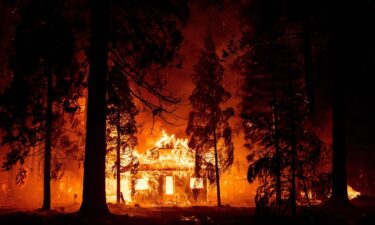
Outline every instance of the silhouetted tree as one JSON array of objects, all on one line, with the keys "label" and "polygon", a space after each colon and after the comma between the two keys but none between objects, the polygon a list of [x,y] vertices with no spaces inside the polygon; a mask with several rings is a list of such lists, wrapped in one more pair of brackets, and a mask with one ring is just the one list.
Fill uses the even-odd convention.
[{"label": "silhouetted tree", "polygon": [[107,158],[110,158],[111,153],[115,152],[115,163],[112,167],[113,174],[116,176],[117,190],[116,194],[117,204],[121,203],[121,173],[128,172],[132,174],[136,173],[138,168],[139,162],[137,158],[133,155],[133,151],[137,144],[137,124],[135,117],[138,113],[137,109],[130,93],[127,77],[123,75],[117,64],[110,69],[108,76],[107,101]]},{"label": "silhouetted tree", "polygon": [[[51,151],[53,143],[61,133],[53,124],[59,120],[63,122],[62,113],[67,112],[71,113],[78,109],[77,100],[80,95],[80,89],[82,81],[81,73],[73,73],[75,66],[73,62],[74,48],[74,40],[73,35],[59,7],[59,3],[40,0],[20,7],[20,15],[21,19],[15,30],[15,36],[12,43],[11,53],[9,64],[13,74],[10,86],[1,97],[1,125],[5,133],[2,143],[11,145],[11,149],[2,168],[8,170],[16,163],[24,164],[24,157],[32,155],[31,149],[42,143],[44,144],[44,180],[43,209],[51,209],[50,187],[51,173],[61,168],[61,163],[55,160]],[[56,168],[51,168],[51,159],[56,162],[52,165]],[[66,143],[67,148],[72,145]],[[52,177],[57,177],[55,173]]]},{"label": "silhouetted tree", "polygon": [[[350,116],[347,111],[349,96],[357,96],[366,89],[366,82],[369,78],[370,67],[366,66],[366,62],[373,62],[373,57],[369,53],[373,47],[373,35],[369,34],[370,21],[373,21],[373,11],[374,3],[370,1],[353,2],[331,1],[301,1],[289,0],[285,1],[269,0],[253,1],[244,2],[250,7],[243,7],[242,27],[245,35],[249,41],[257,42],[251,34],[272,35],[277,36],[281,39],[289,39],[300,58],[301,63],[304,67],[306,92],[310,105],[309,110],[315,118],[320,111],[328,111],[324,104],[327,99],[331,100],[329,109],[332,109],[332,121],[333,125],[332,134],[333,145],[332,164],[332,202],[337,205],[344,205],[348,203],[347,195],[346,166],[348,134],[347,121]],[[321,121],[314,120],[312,123],[314,127],[320,126]],[[314,108],[316,96],[320,100],[318,108]],[[350,74],[357,74],[362,78],[352,79]],[[319,77],[319,84],[313,81]],[[348,33],[348,26],[353,27]],[[313,90],[319,88],[319,93]],[[350,13],[354,17],[347,17]]]},{"label": "silhouetted tree", "polygon": [[287,50],[279,45],[272,45],[268,44],[264,45],[259,44],[254,46],[237,60],[237,66],[244,78],[244,83],[242,89],[241,118],[242,116],[246,143],[245,146],[251,150],[247,160],[251,162],[248,173],[248,180],[252,182],[257,178],[261,184],[257,191],[256,200],[258,209],[269,209],[277,213],[285,213],[285,209],[292,209],[292,215],[296,212],[297,193],[303,191],[308,202],[308,191],[313,181],[317,179],[318,166],[323,154],[324,145],[313,132],[306,130],[307,109],[306,100],[303,94],[303,81],[298,77],[298,73],[289,67],[289,62],[285,54],[289,54]]},{"label": "silhouetted tree", "polygon": [[309,115],[308,102],[306,96],[306,79],[304,75],[306,67],[302,68],[304,61],[300,60],[298,42],[293,41],[293,36],[287,28],[295,26],[289,21],[285,26],[281,25],[289,15],[282,11],[286,6],[274,1],[275,5],[271,7],[268,3],[255,1],[251,3],[249,8],[245,12],[243,19],[243,35],[240,46],[244,53],[236,61],[235,65],[243,75],[244,83],[242,88],[243,98],[241,105],[241,114],[245,134],[246,146],[252,151],[248,157],[251,162],[248,173],[248,179],[251,183],[257,178],[260,182],[256,197],[257,209],[270,209],[277,213],[284,213],[286,208],[295,216],[299,190],[303,190],[308,203],[308,186],[317,176],[317,166],[323,154],[324,145],[312,131],[308,130],[306,123]]},{"label": "silhouetted tree", "polygon": [[[260,44],[254,46],[243,55],[237,59],[235,65],[244,78],[242,89],[241,117],[243,118],[243,125],[246,143],[245,146],[250,149],[259,149],[255,152],[251,152],[248,158],[251,162],[258,158],[267,158],[271,164],[261,165],[265,159],[256,164],[251,165],[257,167],[261,166],[266,168],[268,175],[259,176],[263,179],[263,183],[274,189],[276,203],[279,207],[282,203],[282,185],[283,187],[281,178],[283,169],[282,164],[281,133],[282,113],[281,102],[285,94],[279,89],[286,75],[286,70],[285,65],[278,61],[283,58],[277,55],[282,49],[274,44]],[[257,196],[257,201],[262,202],[260,192]],[[248,180],[254,180],[254,176],[252,173]],[[272,199],[272,196],[267,197]]]},{"label": "silhouetted tree", "polygon": [[[332,189],[331,202],[336,206],[344,206],[349,203],[347,193],[347,161],[348,147],[355,130],[348,127],[351,120],[351,99],[356,98],[365,99],[372,95],[367,92],[373,88],[369,86],[373,71],[374,55],[374,44],[373,40],[374,36],[367,28],[372,26],[374,18],[374,2],[370,1],[362,1],[353,3],[333,1],[333,2],[322,7],[323,13],[320,14],[319,21],[320,29],[318,34],[324,37],[325,41],[317,50],[318,74],[321,78],[329,79],[329,88],[327,95],[331,101],[332,113],[332,140],[333,144],[332,165]],[[352,28],[350,32],[347,32],[348,25]],[[347,17],[347,14],[356,15],[350,18]],[[338,4],[342,10],[337,10]],[[352,77],[355,73],[355,79]],[[362,137],[367,134],[361,134]],[[356,110],[361,111],[358,107]],[[366,130],[361,128],[362,131]]]},{"label": "silhouetted tree", "polygon": [[195,173],[197,177],[201,177],[208,173],[209,182],[216,182],[217,188],[217,204],[221,207],[220,190],[220,171],[225,171],[229,169],[233,163],[234,151],[234,147],[232,141],[231,129],[228,122],[229,118],[233,116],[234,112],[233,108],[227,108],[223,111],[220,105],[230,98],[230,93],[225,90],[222,84],[224,76],[224,70],[216,53],[215,43],[209,34],[204,41],[204,46],[200,54],[198,62],[194,67],[194,73],[192,77],[193,82],[196,86],[192,94],[189,98],[192,106],[192,110],[189,116],[189,121],[185,132],[190,136],[189,147],[195,150]]},{"label": "silhouetted tree", "polygon": [[[106,117],[106,77],[109,64],[118,64],[122,74],[128,78],[129,87],[136,87],[133,89],[129,88],[131,94],[151,109],[153,114],[162,117],[164,112],[172,114],[164,105],[174,105],[180,101],[176,98],[162,94],[161,89],[164,83],[160,77],[158,71],[167,66],[174,59],[182,38],[179,28],[185,24],[188,12],[186,2],[182,1],[172,1],[166,0],[154,2],[146,1],[98,1],[90,2],[91,12],[91,39],[89,49],[89,59],[90,69],[88,81],[88,93],[87,124],[83,188],[83,199],[80,211],[81,215],[102,215],[108,214],[105,197],[105,191]],[[150,102],[143,97],[144,92],[156,97],[157,103]]]},{"label": "silhouetted tree", "polygon": [[312,36],[316,29],[314,24],[317,16],[319,15],[317,11],[319,7],[322,7],[322,1],[304,1],[304,2],[293,0],[280,1],[274,0],[255,0],[253,1],[245,2],[242,13],[242,27],[246,26],[251,27],[251,31],[246,34],[248,38],[252,39],[255,37],[250,34],[256,34],[259,38],[259,35],[263,36],[278,35],[293,42],[295,49],[301,57],[301,63],[303,66],[303,70],[306,89],[305,91],[308,101],[308,107],[310,115],[315,116],[315,101],[313,69],[313,60],[312,49],[313,45]]}]

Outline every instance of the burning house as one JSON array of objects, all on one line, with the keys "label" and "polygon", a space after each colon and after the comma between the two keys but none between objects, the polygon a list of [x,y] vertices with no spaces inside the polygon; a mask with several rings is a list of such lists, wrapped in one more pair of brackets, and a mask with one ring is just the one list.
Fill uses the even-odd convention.
[{"label": "burning house", "polygon": [[[194,151],[188,148],[187,139],[179,139],[172,135],[169,136],[165,131],[162,136],[155,144],[155,146],[142,153],[134,151],[135,156],[139,162],[137,166],[137,173],[125,172],[121,175],[121,190],[126,202],[139,203],[145,205],[160,206],[177,205],[182,206],[196,204],[206,204],[208,199],[208,190],[207,179],[194,177],[195,155]],[[114,200],[116,191],[116,181],[107,177],[107,201]]]}]

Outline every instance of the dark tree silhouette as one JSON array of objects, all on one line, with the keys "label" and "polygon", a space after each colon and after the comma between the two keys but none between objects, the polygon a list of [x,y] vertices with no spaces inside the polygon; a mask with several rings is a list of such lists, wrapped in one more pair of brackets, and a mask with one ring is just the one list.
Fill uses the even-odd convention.
[{"label": "dark tree silhouette", "polygon": [[[88,92],[87,125],[84,169],[83,199],[80,211],[80,215],[97,216],[108,214],[105,197],[105,163],[106,145],[105,141],[106,123],[106,77],[108,70],[108,65],[118,65],[123,76],[127,77],[129,84],[129,90],[132,96],[138,99],[152,110],[153,115],[163,117],[164,113],[174,116],[173,112],[168,107],[179,103],[179,99],[163,94],[161,90],[164,83],[160,76],[159,71],[169,65],[175,57],[182,38],[179,28],[186,23],[186,19],[188,14],[186,2],[165,0],[156,2],[142,1],[115,1],[111,2],[101,0],[90,3],[91,9],[91,39],[89,49],[89,57],[90,69],[88,81]],[[157,98],[156,103],[147,100],[142,96],[146,93]]]},{"label": "dark tree silhouette", "polygon": [[281,1],[273,0],[255,0],[246,4],[242,12],[242,26],[248,26],[252,28],[250,32],[245,34],[250,41],[257,41],[257,38],[251,34],[256,34],[257,37],[262,36],[273,36],[278,35],[293,42],[295,48],[301,56],[301,64],[303,64],[303,68],[306,90],[305,90],[308,101],[309,116],[315,117],[315,104],[313,60],[312,49],[313,45],[312,40],[317,12],[318,8],[323,6],[321,1],[307,1],[303,2],[292,0]]},{"label": "dark tree silhouette", "polygon": [[117,204],[121,203],[121,173],[128,172],[134,175],[137,171],[139,163],[137,158],[133,154],[133,150],[137,144],[137,138],[136,136],[138,127],[135,117],[138,113],[137,109],[130,93],[127,77],[122,75],[120,68],[115,65],[110,70],[108,75],[107,102],[107,159],[112,157],[115,152],[115,163],[111,169],[116,178],[117,188],[116,194]]},{"label": "dark tree silhouette", "polygon": [[104,215],[109,213],[106,203],[105,192],[105,165],[106,143],[106,83],[108,52],[108,42],[109,2],[104,0],[100,0],[90,2],[91,10],[91,36],[89,57],[90,67],[88,82],[87,120],[84,168],[83,189],[82,204],[79,212],[84,215]]},{"label": "dark tree silhouette", "polygon": [[[285,65],[278,61],[280,59],[278,55],[282,49],[274,44],[255,45],[243,55],[236,60],[235,66],[244,77],[242,89],[241,117],[243,118],[243,125],[246,143],[245,147],[252,149],[258,148],[259,152],[252,152],[248,157],[249,161],[254,161],[260,155],[270,160],[269,164],[261,165],[269,170],[269,174],[262,177],[264,183],[275,189],[275,204],[280,206],[282,203],[282,191],[283,187],[281,178],[283,169],[282,164],[281,133],[282,113],[281,102],[285,94],[280,91],[280,85],[282,85],[283,79],[286,75],[286,70]],[[252,181],[256,177],[254,173],[249,171],[249,180]],[[251,166],[252,170],[258,170],[252,167],[260,167],[260,162]],[[257,201],[261,202],[261,195],[257,194]]]},{"label": "dark tree silhouette", "polygon": [[[319,76],[325,83],[330,83],[329,88],[324,94],[319,93],[322,101],[322,95],[326,99],[332,99],[331,107],[333,112],[333,139],[332,184],[332,200],[340,205],[347,203],[346,176],[346,143],[345,130],[346,112],[345,99],[347,98],[348,82],[343,74],[355,73],[354,64],[358,65],[364,63],[352,63],[358,60],[348,60],[348,50],[343,43],[355,43],[358,35],[346,35],[346,24],[353,23],[344,16],[351,12],[361,12],[361,17],[356,17],[355,21],[362,20],[362,25],[366,14],[368,18],[369,3],[361,3],[352,7],[348,4],[335,1],[312,1],[302,2],[290,0],[284,2],[269,0],[267,1],[251,1],[247,7],[243,7],[242,25],[245,42],[251,46],[265,38],[273,37],[276,41],[288,40],[295,52],[291,55],[297,58],[304,67],[306,93],[310,104],[309,114],[315,116],[315,110],[314,76]],[[321,61],[325,64],[322,72],[321,66],[313,63]],[[312,125],[316,127],[320,125],[318,121],[314,120]],[[350,65],[350,69],[342,67],[343,63]],[[336,11],[338,4],[342,7],[341,11]],[[361,55],[356,51],[349,50],[355,55]],[[358,28],[359,33],[363,32],[362,28]]]},{"label": "dark tree silhouette", "polygon": [[[370,80],[372,68],[369,64],[373,64],[374,58],[370,52],[374,52],[373,35],[368,28],[374,19],[373,9],[374,3],[370,1],[357,2],[353,4],[346,2],[332,1],[328,2],[324,1],[315,1],[310,8],[311,21],[312,41],[317,42],[313,45],[317,64],[314,69],[322,82],[326,80],[327,88],[323,97],[330,100],[332,112],[332,140],[333,144],[332,165],[332,193],[331,202],[336,206],[347,206],[349,202],[347,194],[347,171],[346,173],[348,145],[354,133],[352,129],[348,129],[351,114],[349,109],[350,99],[355,98],[366,99],[369,94],[364,94],[365,90],[372,89],[367,86]],[[353,29],[348,34],[347,30],[348,23]],[[346,17],[348,14],[357,15],[351,18]],[[352,79],[352,74],[356,74],[356,79]],[[341,10],[337,10],[337,6],[340,6]]]},{"label": "dark tree silhouette", "polygon": [[[348,125],[351,120],[351,99],[356,98],[365,99],[372,95],[364,92],[372,88],[368,86],[373,69],[374,57],[373,53],[374,45],[373,39],[374,35],[370,32],[368,28],[374,19],[373,7],[375,3],[370,1],[357,2],[354,4],[333,1],[335,3],[327,4],[324,8],[326,13],[319,17],[319,24],[320,26],[319,35],[325,38],[325,44],[318,49],[319,54],[317,58],[318,64],[319,76],[328,78],[330,82],[328,94],[329,93],[332,109],[332,140],[333,144],[332,165],[332,192],[331,203],[335,206],[343,207],[348,205],[347,186],[347,156],[352,136],[354,135],[353,129],[349,129]],[[348,34],[347,30],[348,23],[353,29]],[[350,19],[347,17],[348,14],[357,15]],[[337,12],[337,5],[343,9]],[[357,74],[354,80],[352,74]]]},{"label": "dark tree silhouette", "polygon": [[[82,82],[82,74],[73,72],[76,66],[73,62],[74,48],[74,37],[59,7],[59,4],[41,0],[30,4],[23,5],[20,12],[21,22],[17,25],[14,39],[12,43],[11,54],[9,62],[13,75],[10,86],[1,97],[1,125],[5,133],[3,137],[3,143],[11,145],[11,149],[3,166],[7,171],[16,163],[24,164],[24,158],[33,155],[31,148],[44,143],[44,178],[43,209],[51,209],[50,187],[51,173],[62,166],[54,160],[52,152],[53,142],[63,133],[55,128],[53,123],[65,120],[60,116],[63,111],[72,113],[78,109],[77,100],[80,95],[80,89]],[[51,159],[56,162],[52,165],[56,168],[51,168]]]},{"label": "dark tree silhouette", "polygon": [[[248,158],[251,162],[248,173],[248,179],[251,183],[257,178],[260,182],[256,197],[257,208],[271,210],[277,213],[288,213],[296,215],[297,195],[301,189],[304,193],[308,204],[308,189],[312,184],[313,180],[318,178],[316,173],[319,160],[323,156],[324,145],[308,127],[306,123],[310,112],[306,95],[307,91],[306,76],[306,66],[302,67],[305,63],[303,58],[298,57],[300,49],[298,43],[293,41],[293,36],[281,23],[287,21],[289,14],[285,15],[283,10],[285,6],[273,1],[276,5],[272,6],[265,2],[254,1],[245,12],[243,19],[243,35],[240,46],[245,53],[236,59],[235,67],[243,74],[244,82],[242,89],[243,99],[241,106],[241,114],[245,134],[246,146],[251,152]],[[294,27],[293,23],[289,21],[288,26]]]},{"label": "dark tree silhouette", "polygon": [[235,65],[244,77],[244,82],[242,90],[241,114],[246,142],[245,146],[251,151],[248,157],[250,164],[248,172],[248,179],[251,183],[257,178],[260,183],[256,197],[257,208],[261,210],[271,210],[276,213],[284,214],[291,209],[291,214],[296,215],[296,203],[302,199],[297,199],[297,193],[304,192],[307,204],[309,202],[308,193],[314,181],[318,179],[318,166],[324,152],[324,145],[313,132],[306,129],[306,121],[308,114],[307,106],[303,88],[303,81],[293,69],[289,67],[288,50],[279,44],[270,45],[268,41],[266,45],[260,44],[254,45],[244,55],[239,57]]},{"label": "dark tree silhouette", "polygon": [[225,171],[229,169],[233,163],[234,151],[234,147],[232,141],[231,129],[228,122],[229,118],[233,116],[234,112],[233,108],[227,108],[223,111],[220,105],[230,98],[230,93],[225,90],[222,84],[224,76],[224,70],[216,53],[215,43],[209,34],[204,41],[204,46],[200,54],[198,62],[194,68],[194,73],[192,77],[193,82],[196,86],[192,94],[189,98],[192,106],[192,111],[189,116],[189,121],[185,132],[190,136],[189,147],[195,150],[195,172],[197,177],[201,177],[208,173],[209,182],[215,182],[217,187],[217,204],[221,207],[220,190],[220,171]]}]

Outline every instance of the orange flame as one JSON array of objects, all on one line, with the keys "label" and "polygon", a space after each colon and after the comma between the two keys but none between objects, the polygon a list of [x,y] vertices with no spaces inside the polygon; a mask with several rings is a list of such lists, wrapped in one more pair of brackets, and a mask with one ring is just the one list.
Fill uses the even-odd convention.
[{"label": "orange flame", "polygon": [[[134,189],[137,191],[145,191],[154,192],[153,186],[149,184],[157,180],[157,170],[168,169],[174,169],[174,174],[177,174],[182,177],[186,171],[193,171],[195,163],[194,154],[188,147],[188,140],[176,138],[174,134],[169,135],[163,130],[159,139],[155,141],[154,147],[150,148],[146,152],[141,153],[136,150],[133,151],[134,155],[140,161],[140,170],[137,175],[138,177],[134,183]],[[121,188],[125,201],[132,202],[131,191],[131,179],[135,179],[127,172],[121,175]],[[115,202],[116,196],[116,183],[114,178],[111,176],[107,178],[107,187],[106,192],[107,198],[107,202]],[[174,180],[173,176],[166,176],[165,192],[168,196],[174,193]],[[107,162],[107,168],[114,164],[115,157],[108,157]],[[156,173],[150,174],[146,169],[151,169]],[[156,150],[158,157],[152,157]],[[145,171],[141,170],[145,169]]]},{"label": "orange flame", "polygon": [[356,198],[362,194],[359,192],[354,190],[351,186],[347,185],[347,189],[348,195],[349,200],[355,199]]}]

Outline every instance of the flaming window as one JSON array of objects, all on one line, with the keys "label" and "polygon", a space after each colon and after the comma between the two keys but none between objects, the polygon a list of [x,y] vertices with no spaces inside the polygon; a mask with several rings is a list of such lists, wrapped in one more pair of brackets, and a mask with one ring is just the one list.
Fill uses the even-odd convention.
[{"label": "flaming window", "polygon": [[149,188],[149,179],[147,178],[139,178],[141,179],[137,179],[135,182],[135,190],[148,190]]},{"label": "flaming window", "polygon": [[203,187],[203,178],[196,178],[192,177],[194,178],[190,178],[190,188],[193,189],[202,189]]},{"label": "flaming window", "polygon": [[166,183],[165,190],[167,195],[172,195],[174,192],[174,188],[173,177],[171,176],[166,176]]}]

